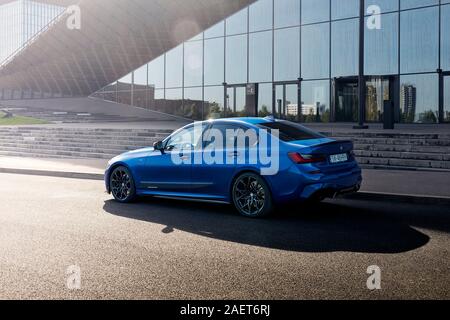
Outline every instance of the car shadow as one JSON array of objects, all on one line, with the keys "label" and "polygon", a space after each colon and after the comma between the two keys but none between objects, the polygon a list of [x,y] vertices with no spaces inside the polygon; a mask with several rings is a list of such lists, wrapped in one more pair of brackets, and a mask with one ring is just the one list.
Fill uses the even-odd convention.
[{"label": "car shadow", "polygon": [[299,252],[329,252],[342,251],[347,252],[392,254],[410,251],[426,245],[431,238],[412,227],[403,212],[406,208],[402,205],[389,204],[388,209],[378,208],[361,201],[349,200],[338,200],[311,205],[302,204],[278,209],[272,217],[264,219],[251,219],[239,216],[231,206],[146,198],[132,204],[121,204],[111,200],[106,201],[104,205],[105,212],[114,215],[158,224],[165,226],[160,232],[167,234],[179,230],[211,238],[260,247]]}]

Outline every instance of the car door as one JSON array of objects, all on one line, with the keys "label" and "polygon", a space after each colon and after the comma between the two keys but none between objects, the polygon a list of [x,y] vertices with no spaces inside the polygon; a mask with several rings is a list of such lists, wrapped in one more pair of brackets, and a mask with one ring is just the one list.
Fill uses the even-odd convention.
[{"label": "car door", "polygon": [[203,127],[192,125],[176,132],[163,142],[164,147],[164,151],[154,150],[146,160],[145,168],[141,185],[148,193],[155,194],[180,195],[189,193],[191,189],[191,175],[193,151],[197,146],[201,132]]},{"label": "car door", "polygon": [[[195,151],[195,153],[201,153],[202,162],[194,161],[192,169],[192,177],[193,193],[203,198],[210,198],[216,200],[225,200],[228,193],[230,182],[239,166],[235,164],[235,158],[239,155],[239,151],[236,147],[236,138],[232,136],[227,136],[227,130],[248,130],[245,127],[238,124],[222,122],[214,123],[214,124],[206,130],[202,150]],[[216,133],[220,133],[222,140],[219,144],[215,137],[211,137]],[[201,159],[197,154],[194,158]],[[211,162],[216,158],[217,162]],[[228,146],[234,146],[231,148]]]}]

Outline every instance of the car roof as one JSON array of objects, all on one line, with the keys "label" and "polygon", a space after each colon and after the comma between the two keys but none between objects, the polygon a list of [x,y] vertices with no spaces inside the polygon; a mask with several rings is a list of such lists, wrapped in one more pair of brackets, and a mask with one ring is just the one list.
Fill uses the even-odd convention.
[{"label": "car roof", "polygon": [[275,122],[275,119],[271,118],[267,118],[249,117],[239,117],[237,118],[226,118],[216,119],[205,121],[205,123],[215,123],[219,122],[232,123],[241,123],[253,125],[258,125],[258,124]]}]

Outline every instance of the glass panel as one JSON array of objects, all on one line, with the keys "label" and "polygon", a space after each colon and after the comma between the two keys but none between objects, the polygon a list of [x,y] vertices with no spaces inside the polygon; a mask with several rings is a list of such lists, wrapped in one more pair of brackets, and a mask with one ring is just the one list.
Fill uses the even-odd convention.
[{"label": "glass panel", "polygon": [[238,36],[227,37],[226,42],[226,82],[231,84],[234,83],[247,83],[247,35],[240,35]]},{"label": "glass panel", "polygon": [[306,24],[326,21],[330,21],[330,0],[302,0],[302,5],[301,9],[302,13],[302,24]]},{"label": "glass panel", "polygon": [[274,49],[275,58],[274,56],[274,75],[275,81],[296,81],[300,76],[300,52],[299,54],[300,46],[300,27],[286,29],[275,30]]},{"label": "glass panel", "polygon": [[118,86],[118,90],[121,91],[131,90],[132,84],[132,73],[129,73],[129,74],[118,80],[117,84]]},{"label": "glass panel", "polygon": [[134,72],[134,80],[135,90],[137,86],[142,86],[146,87],[147,85],[147,65],[145,65],[135,71]]},{"label": "glass panel", "polygon": [[260,0],[252,4],[249,8],[249,24],[250,32],[265,30],[271,29],[273,24],[272,25],[273,15],[273,0]]},{"label": "glass panel", "polygon": [[359,17],[359,4],[360,0],[331,0],[332,8],[331,6],[332,18],[333,20],[340,19],[355,17]]},{"label": "glass panel", "polygon": [[246,87],[228,87],[227,90],[227,117],[244,117],[248,115],[248,111],[246,107]]},{"label": "glass panel", "polygon": [[441,58],[441,62],[443,70],[450,71],[450,5],[445,5],[447,6],[442,6],[441,19],[441,45],[442,49]]},{"label": "glass panel", "polygon": [[185,88],[184,93],[184,98],[183,109],[184,117],[189,118],[195,120],[203,120],[203,91],[201,87],[199,88]]},{"label": "glass panel", "polygon": [[300,0],[275,0],[274,3],[275,12],[274,13],[274,20],[275,28],[279,28],[292,26],[296,26],[300,25]]},{"label": "glass panel", "polygon": [[443,113],[444,121],[446,122],[450,122],[450,77],[444,77],[444,115]]},{"label": "glass panel", "polygon": [[330,84],[328,80],[322,80],[320,81],[303,81],[301,87],[301,92],[302,96],[301,100],[302,110],[302,117],[304,122],[330,122],[330,107],[329,100]]},{"label": "glass panel", "polygon": [[182,87],[183,61],[183,45],[181,45],[173,49],[166,54],[166,87],[170,88],[173,87]]},{"label": "glass panel", "polygon": [[358,81],[347,81],[345,80],[341,81],[337,80],[336,87],[335,118],[337,122],[357,122],[359,113],[358,94]]},{"label": "glass panel", "polygon": [[365,0],[366,12],[367,15],[367,8],[370,6],[375,5],[380,7],[382,13],[384,13],[394,11],[398,11],[399,7],[399,0]]},{"label": "glass panel", "polygon": [[149,96],[151,93],[151,91],[149,90],[141,89],[137,90],[135,89],[133,93],[134,96],[133,101],[133,105],[137,107],[144,108],[148,108],[148,104]]},{"label": "glass panel", "polygon": [[289,84],[291,85],[286,85],[285,94],[286,111],[285,116],[287,120],[293,121],[297,121],[298,119],[299,114],[298,93],[298,85],[296,84]]},{"label": "glass panel", "polygon": [[148,78],[149,86],[153,86],[157,88],[164,88],[164,58],[165,60],[164,54],[156,59],[149,63],[148,68]]},{"label": "glass panel", "polygon": [[182,95],[182,89],[166,89],[165,94],[166,95],[165,100],[165,112],[171,114],[180,116],[184,116],[183,104]]},{"label": "glass panel", "polygon": [[372,75],[377,75],[398,74],[398,13],[393,13],[391,14],[386,14],[382,15],[382,29],[366,29],[365,34],[365,74]]},{"label": "glass panel", "polygon": [[426,6],[439,4],[439,0],[400,0],[401,4],[401,9],[408,9]]},{"label": "glass panel", "polygon": [[119,91],[117,97],[117,102],[122,104],[131,105],[131,91]]},{"label": "glass panel", "polygon": [[248,29],[247,23],[248,15],[248,8],[246,8],[233,15],[226,20],[226,34],[228,35],[232,35],[246,33]]},{"label": "glass panel", "polygon": [[345,20],[334,22],[332,24],[332,77],[358,75],[359,47],[359,19],[352,19],[350,20]]},{"label": "glass panel", "polygon": [[219,118],[221,117],[223,113],[224,91],[224,86],[217,86],[215,87],[204,87],[204,109],[206,119]]},{"label": "glass panel", "polygon": [[304,26],[302,28],[302,55],[301,59],[302,75],[303,79],[308,79],[329,78],[329,41],[330,43],[329,23],[325,23],[323,24],[319,24]]},{"label": "glass panel", "polygon": [[269,116],[272,112],[272,83],[264,84],[259,84],[258,95],[258,116],[261,117],[265,117]]},{"label": "glass panel", "polygon": [[162,112],[166,112],[165,108],[164,89],[157,89],[154,91],[154,95],[150,94],[149,101],[149,108],[156,111]]},{"label": "glass panel", "polygon": [[184,50],[184,86],[201,86],[203,79],[203,42],[199,41],[194,42],[186,42]]},{"label": "glass panel", "polygon": [[224,38],[217,38],[215,39],[205,40],[205,58],[204,64],[205,72],[204,77],[205,85],[221,85],[224,81],[224,67],[225,63],[224,58]]},{"label": "glass panel", "polygon": [[249,82],[265,82],[272,81],[272,32],[270,31],[268,32],[261,32],[250,34],[249,44],[249,52],[250,56],[249,61]]},{"label": "glass panel", "polygon": [[413,75],[401,76],[400,97],[400,103],[401,121],[408,123],[436,123],[438,119],[438,75],[434,74],[425,74],[423,75]]},{"label": "glass panel", "polygon": [[380,122],[383,120],[384,102],[391,99],[390,94],[390,83],[388,79],[378,78],[373,78],[366,82],[366,122]]},{"label": "glass panel", "polygon": [[275,88],[275,117],[278,118],[284,119],[285,111],[284,92],[284,85],[277,85]]},{"label": "glass panel", "polygon": [[222,37],[224,36],[225,30],[225,22],[223,21],[213,26],[205,31],[204,34],[205,39],[209,38]]},{"label": "glass panel", "polygon": [[438,14],[440,10],[436,7],[417,10],[412,10],[401,12],[401,73],[429,72],[434,72],[438,67],[438,46],[439,23]]}]

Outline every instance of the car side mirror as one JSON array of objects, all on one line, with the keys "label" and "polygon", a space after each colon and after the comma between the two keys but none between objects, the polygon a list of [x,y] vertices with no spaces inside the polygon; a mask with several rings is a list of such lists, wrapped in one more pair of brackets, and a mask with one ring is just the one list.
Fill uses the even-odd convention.
[{"label": "car side mirror", "polygon": [[162,141],[157,141],[159,142],[155,142],[153,146],[155,150],[157,150],[161,152],[163,155],[164,153],[164,146]]}]

